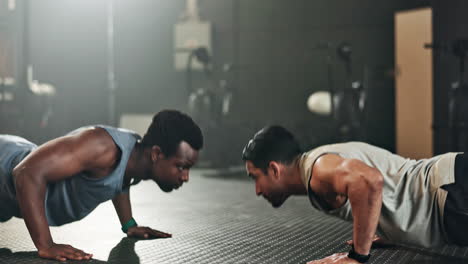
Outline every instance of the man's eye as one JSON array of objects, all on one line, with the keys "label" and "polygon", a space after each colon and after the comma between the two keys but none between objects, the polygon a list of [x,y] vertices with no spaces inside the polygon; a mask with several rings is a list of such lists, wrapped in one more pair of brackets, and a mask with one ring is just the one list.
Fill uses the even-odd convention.
[{"label": "man's eye", "polygon": [[182,166],[177,166],[177,168],[179,171],[183,171],[184,169],[184,167]]}]

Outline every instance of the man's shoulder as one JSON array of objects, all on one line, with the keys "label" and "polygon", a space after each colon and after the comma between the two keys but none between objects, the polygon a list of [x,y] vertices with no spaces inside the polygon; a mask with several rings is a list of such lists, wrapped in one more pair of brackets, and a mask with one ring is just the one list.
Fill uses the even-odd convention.
[{"label": "man's shoulder", "polygon": [[85,154],[91,158],[95,157],[110,156],[118,155],[119,149],[112,137],[104,128],[90,126],[75,132],[77,133],[69,134],[68,136],[73,138],[75,148],[83,148],[84,151],[80,151],[79,153],[84,155]]}]

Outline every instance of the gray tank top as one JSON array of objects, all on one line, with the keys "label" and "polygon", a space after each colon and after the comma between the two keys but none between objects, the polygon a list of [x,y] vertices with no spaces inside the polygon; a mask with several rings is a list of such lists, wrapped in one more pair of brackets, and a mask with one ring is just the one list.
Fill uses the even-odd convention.
[{"label": "gray tank top", "polygon": [[20,217],[20,211],[16,199],[16,192],[13,180],[11,176],[11,172],[16,165],[33,150],[38,146],[20,137],[9,135],[0,135],[0,223],[8,220],[13,216]]},{"label": "gray tank top", "polygon": [[[96,208],[100,204],[111,199],[121,192],[128,192],[128,188],[123,189],[123,179],[130,155],[136,143],[141,137],[134,132],[129,130],[100,125],[80,128],[69,133],[69,135],[75,134],[87,128],[94,127],[101,127],[107,131],[121,151],[121,157],[119,163],[116,167],[113,172],[106,176],[98,179],[89,177],[86,173],[80,173],[73,176],[62,181],[47,184],[45,203],[45,209],[46,217],[50,226],[58,226],[79,220],[83,218]],[[4,151],[0,142],[0,152],[7,156],[12,156],[4,161],[4,157],[0,158],[0,166],[2,166],[0,173],[0,186],[1,194],[0,198],[9,201],[8,208],[10,216],[21,217],[16,199],[15,190],[11,174],[12,169],[30,152],[37,146],[29,142],[19,145],[13,141],[24,142],[28,142],[22,138],[8,136],[4,141],[9,141],[9,143],[2,143],[9,146],[10,151]],[[4,207],[2,199],[0,200],[0,207]],[[14,162],[7,163],[9,159],[14,160]],[[8,219],[8,214],[3,217]],[[3,195],[5,188],[5,193],[8,195]]]},{"label": "gray tank top", "polygon": [[443,223],[443,213],[447,192],[440,187],[454,182],[454,166],[456,153],[448,153],[428,159],[415,160],[403,158],[388,151],[365,143],[356,142],[320,146],[302,155],[299,162],[301,177],[307,189],[312,205],[319,210],[345,220],[352,221],[351,205],[348,199],[340,208],[327,211],[321,206],[316,196],[309,186],[312,174],[312,168],[316,160],[321,156],[327,154],[336,154],[344,158],[358,159],[368,165],[378,169],[384,177],[383,202],[378,227],[378,231],[383,238],[395,243],[428,247],[440,246],[446,243],[447,239]]}]

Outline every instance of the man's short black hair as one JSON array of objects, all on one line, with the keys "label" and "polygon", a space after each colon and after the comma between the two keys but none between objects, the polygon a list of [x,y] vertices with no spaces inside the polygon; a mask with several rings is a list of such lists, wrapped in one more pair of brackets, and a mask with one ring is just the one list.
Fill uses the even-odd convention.
[{"label": "man's short black hair", "polygon": [[195,123],[191,117],[177,110],[163,110],[156,114],[153,118],[152,122],[143,138],[141,142],[143,146],[152,146],[156,145],[160,147],[165,156],[169,157],[175,154],[180,143],[183,141],[187,142],[192,148],[198,151],[203,147],[203,136],[200,127]]},{"label": "man's short black hair", "polygon": [[245,161],[251,161],[256,167],[261,169],[266,172],[270,161],[275,161],[289,165],[296,157],[302,153],[299,144],[291,133],[283,127],[279,126],[268,126],[257,132],[244,148],[242,158]]}]

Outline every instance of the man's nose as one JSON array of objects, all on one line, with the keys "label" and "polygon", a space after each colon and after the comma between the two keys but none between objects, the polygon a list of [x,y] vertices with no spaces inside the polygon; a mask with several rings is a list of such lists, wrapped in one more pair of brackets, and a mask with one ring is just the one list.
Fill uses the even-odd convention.
[{"label": "man's nose", "polygon": [[262,193],[258,184],[256,182],[255,187],[255,189],[257,196],[260,196]]},{"label": "man's nose", "polygon": [[182,179],[184,182],[188,182],[189,178],[189,170],[184,170],[183,174]]}]

